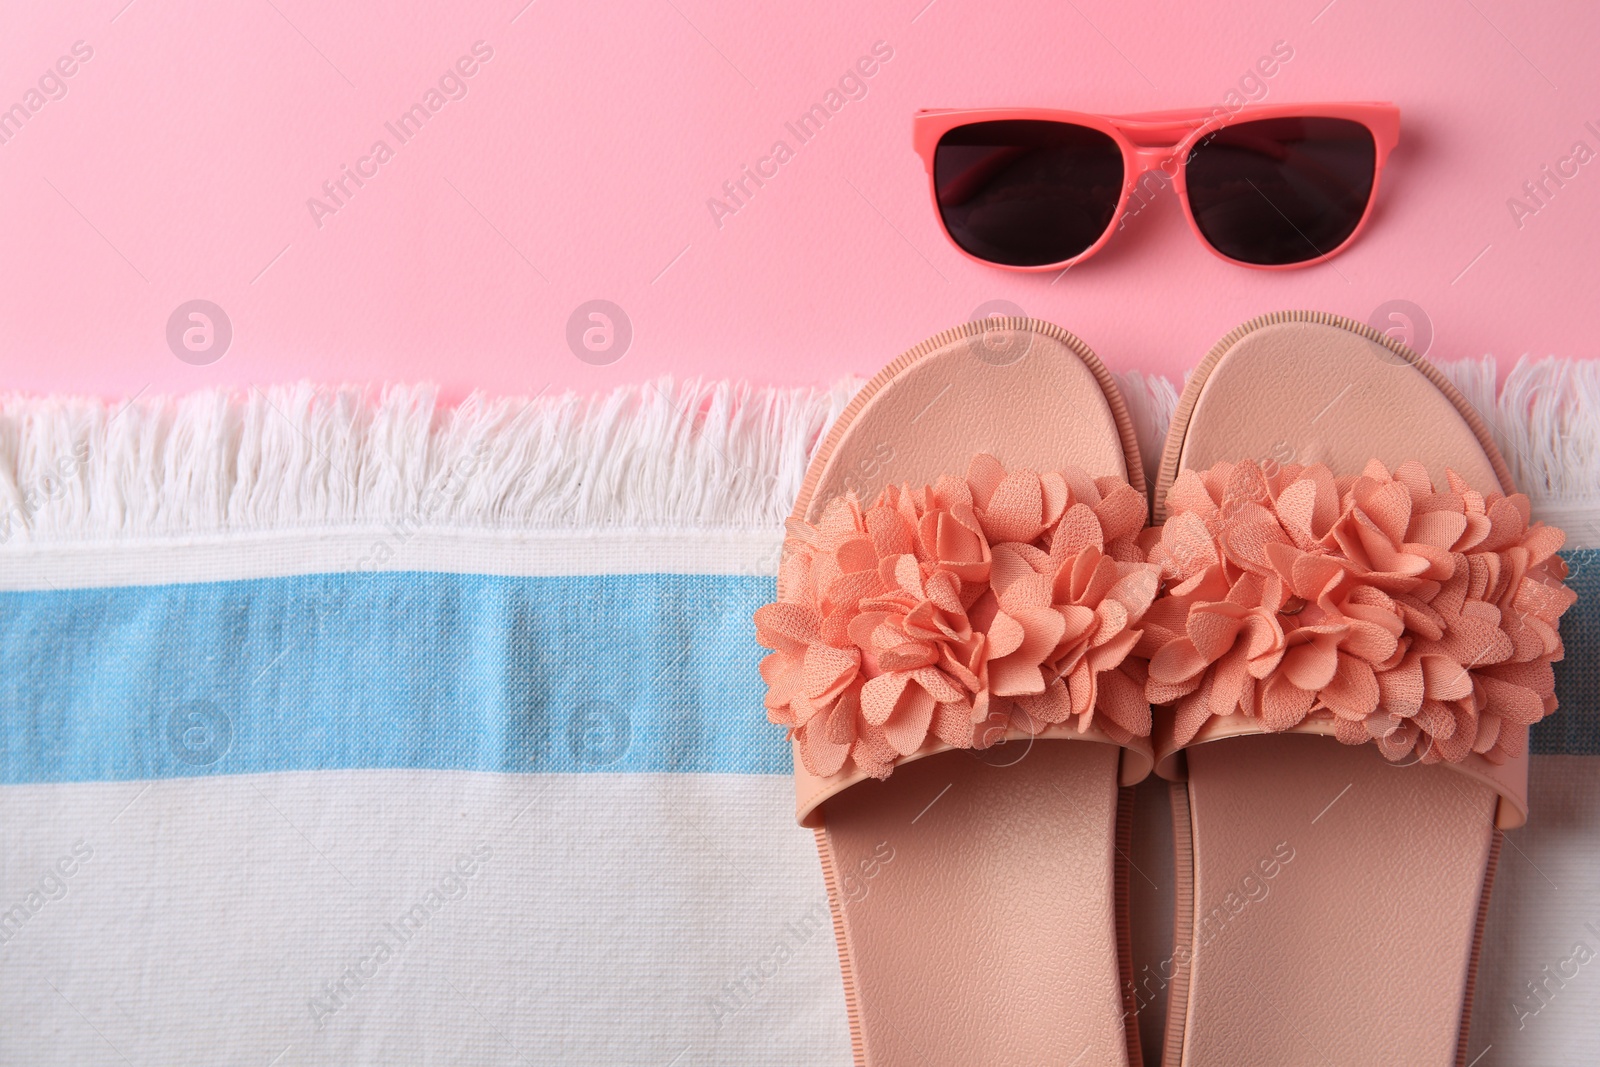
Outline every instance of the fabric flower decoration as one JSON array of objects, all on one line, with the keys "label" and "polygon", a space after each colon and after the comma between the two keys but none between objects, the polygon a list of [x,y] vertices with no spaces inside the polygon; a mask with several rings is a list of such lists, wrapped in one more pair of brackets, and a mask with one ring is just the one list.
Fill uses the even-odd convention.
[{"label": "fabric flower decoration", "polygon": [[1526,495],[1477,494],[1452,470],[1445,490],[1436,490],[1421,464],[1409,461],[1392,471],[1374,459],[1357,478],[1335,478],[1325,465],[1277,467],[1269,474],[1251,461],[1180,473],[1167,500],[1171,517],[1146,550],[1167,583],[1167,593],[1147,614],[1138,652],[1151,657],[1146,693],[1153,703],[1176,705],[1175,740],[1186,745],[1212,716],[1252,715],[1269,731],[1286,731],[1312,716],[1332,718],[1335,735],[1347,744],[1375,741],[1387,758],[1458,762],[1474,751],[1497,763],[1524,751],[1527,726],[1555,709],[1552,663],[1563,657],[1558,618],[1577,598],[1563,583],[1562,531],[1530,521]]},{"label": "fabric flower decoration", "polygon": [[854,493],[831,501],[816,525],[790,520],[779,581],[779,600],[755,612],[757,639],[773,652],[762,661],[770,720],[787,727],[809,772],[824,777],[850,767],[885,778],[896,761],[934,740],[956,748],[986,747],[1015,727],[1036,735],[1050,724],[1073,722],[1081,733],[1094,724],[1118,741],[1150,733],[1142,665],[1128,660],[1141,635],[1138,625],[1158,590],[1160,567],[1145,561],[1137,540],[1146,518],[1144,496],[1119,477],[1092,478],[1082,471],[1006,471],[994,456],[978,455],[963,478],[943,476],[933,486],[888,486],[865,508]]}]

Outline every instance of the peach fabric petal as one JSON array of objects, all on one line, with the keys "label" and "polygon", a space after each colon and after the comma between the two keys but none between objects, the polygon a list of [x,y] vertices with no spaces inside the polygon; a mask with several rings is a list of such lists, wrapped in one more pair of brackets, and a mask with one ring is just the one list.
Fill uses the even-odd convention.
[{"label": "peach fabric petal", "polygon": [[1148,736],[1152,726],[1150,705],[1144,694],[1143,680],[1124,665],[1114,670],[1106,671],[1098,676],[1099,690],[1097,706],[1103,715],[1132,736]]},{"label": "peach fabric petal", "polygon": [[836,773],[848,758],[854,736],[854,722],[856,707],[852,697],[840,701],[829,715],[815,717],[800,730],[802,761],[811,773],[824,775]]},{"label": "peach fabric petal", "polygon": [[[1149,675],[1152,683],[1176,685],[1200,676],[1213,661],[1204,656],[1188,637],[1179,637],[1169,642],[1152,656],[1149,663]],[[1152,695],[1152,703],[1166,703]]]},{"label": "peach fabric petal", "polygon": [[1269,730],[1278,732],[1285,731],[1300,724],[1312,708],[1316,695],[1314,691],[1301,688],[1284,676],[1276,676],[1266,680],[1260,688],[1260,717]]},{"label": "peach fabric petal", "polygon": [[[942,475],[933,486],[888,486],[866,506],[854,493],[829,502],[816,524],[788,521],[778,600],[756,611],[757,640],[773,652],[761,664],[769,720],[787,728],[807,769],[821,777],[853,769],[882,778],[900,761],[933,741],[959,748],[985,747],[1011,726],[1035,733],[1052,723],[1073,723],[1080,732],[1095,724],[1120,741],[1150,734],[1147,673],[1137,651],[1160,586],[1163,566],[1146,560],[1136,543],[1148,515],[1143,496],[1124,481],[1069,468],[1056,471],[1007,470],[995,457],[979,454],[962,476]],[[1214,553],[1203,522],[1195,541]]]},{"label": "peach fabric petal", "polygon": [[1406,462],[1392,471],[1375,459],[1355,478],[1335,478],[1324,465],[1261,467],[1250,461],[1179,473],[1167,498],[1169,517],[1159,535],[1143,538],[1148,563],[1161,569],[1165,592],[1145,614],[1137,651],[1150,659],[1144,693],[1152,703],[1175,705],[1177,742],[1186,745],[1211,716],[1254,715],[1270,730],[1288,730],[1313,715],[1331,721],[1341,742],[1375,742],[1389,760],[1460,761],[1473,751],[1499,763],[1525,750],[1527,727],[1555,709],[1552,663],[1563,656],[1558,619],[1576,599],[1557,551],[1565,541],[1561,530],[1531,522],[1527,497],[1477,494],[1452,470],[1437,489],[1420,463]]}]

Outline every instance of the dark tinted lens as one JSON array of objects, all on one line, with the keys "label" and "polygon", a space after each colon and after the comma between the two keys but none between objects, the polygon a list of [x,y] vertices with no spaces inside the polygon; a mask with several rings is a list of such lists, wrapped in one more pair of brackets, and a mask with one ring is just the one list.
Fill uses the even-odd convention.
[{"label": "dark tinted lens", "polygon": [[1082,126],[1047,121],[1015,120],[977,123],[952,129],[943,136],[935,152],[934,177],[938,203],[946,230],[960,247],[983,260],[1013,266],[1037,266],[1069,260],[1094,244],[1110,227],[1121,192],[1124,170],[1120,148],[1108,134]]},{"label": "dark tinted lens", "polygon": [[1375,145],[1370,132],[1358,122],[1329,118],[1284,118],[1235,123],[1200,140],[1188,156],[1186,179],[1190,207],[1201,233],[1217,250],[1234,259],[1264,265],[1304,262],[1336,249],[1356,228],[1371,196],[1375,174]]}]

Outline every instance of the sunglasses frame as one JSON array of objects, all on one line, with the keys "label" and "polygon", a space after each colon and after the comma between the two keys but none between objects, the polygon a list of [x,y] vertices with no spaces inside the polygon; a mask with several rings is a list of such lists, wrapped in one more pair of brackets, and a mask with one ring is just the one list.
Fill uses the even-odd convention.
[{"label": "sunglasses frame", "polygon": [[[1121,226],[1128,203],[1148,171],[1159,170],[1174,184],[1187,223],[1205,248],[1223,261],[1259,270],[1297,269],[1322,263],[1346,249],[1364,230],[1376,205],[1383,166],[1399,137],[1399,108],[1388,102],[1355,103],[1246,105],[1231,112],[1223,108],[1160,111],[1117,116],[1038,108],[934,109],[918,110],[913,119],[913,145],[925,164],[931,194],[941,230],[962,255],[986,266],[1033,272],[1062,270],[1077,264],[1098,252]],[[1096,242],[1076,256],[1049,264],[1021,266],[998,263],[973,255],[957,243],[946,227],[934,177],[934,156],[940,140],[951,130],[976,123],[1009,120],[1033,120],[1084,126],[1109,135],[1120,148],[1124,167],[1124,185],[1110,224]],[[1372,189],[1356,229],[1339,245],[1307,260],[1280,264],[1258,264],[1235,259],[1216,249],[1200,230],[1189,202],[1186,181],[1188,152],[1204,137],[1239,122],[1277,118],[1334,118],[1357,122],[1369,131],[1376,146]]]}]

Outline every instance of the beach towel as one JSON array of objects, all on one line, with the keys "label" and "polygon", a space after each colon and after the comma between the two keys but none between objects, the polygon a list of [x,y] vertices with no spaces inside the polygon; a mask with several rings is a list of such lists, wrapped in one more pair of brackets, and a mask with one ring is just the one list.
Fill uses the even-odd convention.
[{"label": "beach towel", "polygon": [[[0,1063],[427,1063],[848,1065],[850,1046],[833,932],[811,835],[793,825],[789,743],[766,718],[751,613],[773,595],[784,522],[811,452],[853,391],[660,381],[593,397],[473,398],[447,407],[429,387],[327,388],[307,384],[124,401],[11,396],[0,406]],[[1570,531],[1566,555],[1580,599],[1562,624],[1567,658],[1557,669],[1558,713],[1534,729],[1530,824],[1508,836],[1491,909],[1469,1053],[1482,1063],[1591,1063],[1600,1033],[1600,487],[1600,364],[1523,363],[1497,392],[1492,361],[1449,368],[1501,435],[1507,459],[1539,516]],[[1160,831],[1164,784],[1144,784],[1137,867],[1151,890],[1134,969],[1147,1031],[1164,1017],[1159,962],[1169,948],[1170,868]],[[1166,380],[1122,376],[1151,462],[1176,393]],[[1394,923],[1427,922],[1423,901]],[[892,852],[873,875],[892,878]]]}]

